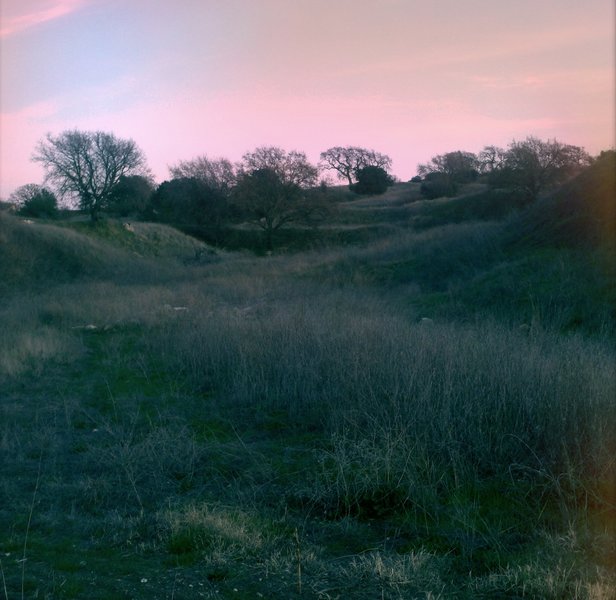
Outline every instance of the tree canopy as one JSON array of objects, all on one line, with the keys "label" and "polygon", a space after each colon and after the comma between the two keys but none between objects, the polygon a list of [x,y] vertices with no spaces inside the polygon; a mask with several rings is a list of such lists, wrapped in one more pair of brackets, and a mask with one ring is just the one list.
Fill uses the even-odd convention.
[{"label": "tree canopy", "polygon": [[427,163],[417,165],[417,173],[425,178],[420,190],[422,195],[430,199],[442,196],[450,196],[455,195],[459,184],[467,183],[474,180],[478,175],[479,161],[476,155],[470,152],[458,150],[435,156]]},{"label": "tree canopy", "polygon": [[61,195],[77,195],[80,209],[89,211],[92,220],[96,221],[109,200],[112,190],[119,183],[121,176],[137,174],[148,175],[145,157],[134,141],[120,139],[112,134],[99,131],[89,132],[70,130],[55,136],[50,134],[38,144],[32,159],[42,164],[46,172],[46,180],[54,185]]},{"label": "tree canopy", "polygon": [[291,184],[304,189],[315,185],[318,177],[318,168],[308,162],[305,153],[297,151],[287,152],[281,148],[272,146],[267,147],[263,146],[244,154],[240,168],[241,175],[265,169],[273,171],[284,184]]},{"label": "tree canopy", "polygon": [[561,183],[577,173],[584,167],[589,165],[592,160],[582,147],[564,144],[556,140],[543,141],[536,137],[530,136],[522,141],[513,141],[509,146],[498,166],[491,171],[490,181],[494,187],[510,187],[520,189],[529,200],[533,200],[543,191]]},{"label": "tree canopy", "polygon": [[176,225],[194,225],[216,229],[220,227],[228,213],[228,202],[224,194],[218,189],[210,187],[200,179],[192,178],[180,178],[162,183],[153,195],[151,201],[151,207],[154,219]]},{"label": "tree canopy", "polygon": [[309,163],[304,153],[295,151],[287,152],[277,147],[261,147],[244,155],[237,184],[233,196],[235,205],[264,231],[266,247],[270,251],[273,246],[273,236],[276,231],[288,223],[308,218],[319,203],[316,195],[310,193],[310,188],[316,184],[319,169]]},{"label": "tree canopy", "polygon": [[445,176],[451,184],[455,185],[459,183],[464,183],[473,180],[478,174],[479,161],[476,155],[470,152],[462,151],[459,150],[435,156],[431,158],[430,162],[418,165],[417,170],[418,174],[425,177],[431,173],[438,173]]},{"label": "tree canopy", "polygon": [[155,186],[150,178],[139,175],[122,175],[117,183],[111,190],[106,207],[111,212],[120,216],[137,215],[143,214],[148,208],[152,195],[155,190]]},{"label": "tree canopy", "polygon": [[370,149],[354,146],[347,146],[345,147],[337,146],[328,149],[320,154],[320,167],[327,170],[335,170],[339,179],[347,179],[349,186],[353,186],[353,180],[357,178],[358,170],[368,167],[379,167],[386,171],[391,168],[392,161],[390,157]]}]

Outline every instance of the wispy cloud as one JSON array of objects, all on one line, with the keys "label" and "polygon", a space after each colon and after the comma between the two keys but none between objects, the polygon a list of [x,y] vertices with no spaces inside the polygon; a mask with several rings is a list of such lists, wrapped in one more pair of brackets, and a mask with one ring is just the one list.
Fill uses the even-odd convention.
[{"label": "wispy cloud", "polygon": [[48,0],[44,2],[24,2],[21,7],[21,12],[17,14],[4,17],[0,26],[0,38],[9,36],[35,26],[64,16],[76,11],[85,4],[85,0]]},{"label": "wispy cloud", "polygon": [[471,81],[479,86],[492,89],[503,90],[522,88],[532,88],[542,86],[545,82],[541,77],[535,76],[512,77],[486,76],[472,76]]}]

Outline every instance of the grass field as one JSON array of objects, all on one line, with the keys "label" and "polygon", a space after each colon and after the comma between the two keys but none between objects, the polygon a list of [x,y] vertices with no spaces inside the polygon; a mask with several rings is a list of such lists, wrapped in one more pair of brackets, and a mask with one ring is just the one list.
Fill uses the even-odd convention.
[{"label": "grass field", "polygon": [[[357,200],[342,195],[330,224],[299,243],[290,229],[274,255],[215,249],[160,224],[107,222],[95,228],[79,223],[27,223],[0,213],[0,598],[367,598],[549,598],[608,599],[616,597],[616,297],[609,207],[614,198],[613,165],[599,166],[537,207],[490,207],[485,189],[466,190],[466,197],[428,202],[417,199],[417,184],[401,184],[382,197]],[[596,183],[585,204],[579,200],[591,181]]]}]

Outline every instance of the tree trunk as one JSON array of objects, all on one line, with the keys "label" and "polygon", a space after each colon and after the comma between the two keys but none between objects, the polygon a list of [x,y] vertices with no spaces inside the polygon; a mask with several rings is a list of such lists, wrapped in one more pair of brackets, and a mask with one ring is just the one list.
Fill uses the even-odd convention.
[{"label": "tree trunk", "polygon": [[266,251],[270,253],[273,249],[273,229],[269,226],[265,231],[265,237]]}]

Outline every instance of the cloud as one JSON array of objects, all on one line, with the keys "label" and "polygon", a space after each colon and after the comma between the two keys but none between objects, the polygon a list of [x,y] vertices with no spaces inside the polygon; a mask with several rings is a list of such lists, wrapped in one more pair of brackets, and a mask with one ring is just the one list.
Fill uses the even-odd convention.
[{"label": "cloud", "polygon": [[524,88],[533,88],[544,85],[545,81],[542,77],[534,76],[528,75],[530,76],[515,77],[497,76],[472,76],[471,81],[479,86],[491,89],[502,90],[506,90]]},{"label": "cloud", "polygon": [[21,6],[22,12],[3,18],[3,22],[0,30],[0,38],[6,37],[46,22],[57,19],[76,11],[85,4],[85,0],[47,0],[43,2],[24,2]]}]

